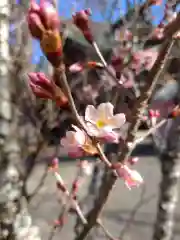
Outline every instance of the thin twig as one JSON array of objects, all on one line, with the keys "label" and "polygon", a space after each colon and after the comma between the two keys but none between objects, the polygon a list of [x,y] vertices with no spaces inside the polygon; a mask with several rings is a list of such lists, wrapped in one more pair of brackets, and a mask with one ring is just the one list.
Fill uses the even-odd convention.
[{"label": "thin twig", "polygon": [[139,144],[143,141],[150,135],[155,132],[155,131],[167,122],[167,119],[164,119],[162,120],[153,127],[148,130],[145,135],[136,139],[135,139],[134,143],[131,147],[131,151],[132,150]]},{"label": "thin twig", "polygon": [[[72,204],[74,206],[75,210],[76,213],[78,217],[81,221],[83,225],[86,224],[87,224],[87,222],[86,218],[85,218],[83,213],[80,208],[79,205],[72,194],[72,190],[70,193],[68,190],[65,186],[64,184],[63,184],[65,188],[65,191],[63,193],[68,199],[68,203]],[[66,204],[62,211],[61,210],[58,216],[58,220],[62,220],[61,217],[63,217],[69,209],[69,204]],[[50,231],[50,233],[48,239],[48,240],[52,240],[55,235],[56,231],[56,230],[59,226],[58,225],[54,225]],[[54,172],[55,176],[58,175],[58,178],[61,178],[59,174],[56,172]],[[64,181],[62,180],[61,180],[62,182]],[[61,228],[62,230],[62,225]]]},{"label": "thin twig", "polygon": [[92,141],[94,145],[97,149],[100,156],[100,157],[105,164],[109,167],[111,167],[111,163],[110,162],[106,157],[97,140],[89,136],[88,132],[87,127],[83,120],[79,115],[76,108],[71,92],[67,79],[64,69],[64,67],[62,67],[59,72],[60,76],[58,77],[62,78],[60,80],[69,101],[69,104],[73,115],[78,125],[82,126],[81,127],[86,133]]},{"label": "thin twig", "polygon": [[97,223],[104,233],[106,237],[110,240],[115,240],[116,239],[107,229],[103,224],[101,220],[99,219],[98,218]]},{"label": "thin twig", "polygon": [[128,149],[127,143],[131,142],[134,146],[134,143],[135,137],[141,123],[141,118],[139,118],[139,116],[145,109],[147,105],[149,99],[157,83],[167,61],[168,61],[168,57],[173,46],[175,41],[174,39],[170,40],[167,40],[162,48],[160,53],[154,65],[149,73],[149,74],[146,81],[147,83],[140,97],[136,102],[134,110],[132,112],[132,116],[134,117],[128,130],[128,136],[124,145],[124,148],[121,154],[119,154],[119,162],[126,162],[129,158],[132,152],[132,149]]},{"label": "thin twig", "polygon": [[[138,100],[132,113],[133,118],[131,124],[128,134],[127,140],[128,140],[132,141],[135,137],[134,133],[136,133],[140,123],[139,116],[141,112],[143,106],[143,110],[149,97],[156,83],[163,68],[170,50],[171,49],[174,42],[174,40],[168,40],[167,40],[163,46],[156,61],[154,65],[150,71],[146,83],[147,81],[147,86],[146,86],[144,94],[142,94]],[[79,235],[74,239],[76,240],[84,240],[88,235],[90,231],[94,226],[96,223],[96,221],[104,206],[113,187],[115,183],[117,178],[111,175],[101,186],[99,195],[95,201],[95,204],[93,209],[89,212],[88,216],[89,222],[88,220],[88,225],[84,226],[84,230],[83,228]],[[127,145],[126,144],[130,141],[126,141],[126,142],[121,152],[120,156],[119,161],[122,162],[129,157],[129,149]],[[179,29],[174,27],[175,31],[170,33],[169,34],[170,39],[174,36],[172,35]],[[176,20],[176,25],[180,25],[179,24]]]},{"label": "thin twig", "polygon": [[156,195],[157,194],[154,194],[143,199],[143,196],[145,192],[144,193],[145,189],[145,184],[144,187],[142,190],[141,198],[140,199],[133,209],[132,210],[129,218],[126,222],[122,230],[121,231],[119,238],[120,240],[123,239],[124,236],[126,232],[130,227],[139,209],[144,205],[151,201]]},{"label": "thin twig", "polygon": [[32,200],[44,185],[46,178],[48,174],[48,167],[47,165],[42,176],[38,184],[34,190],[33,193],[31,193],[28,197],[28,202],[32,201]]}]

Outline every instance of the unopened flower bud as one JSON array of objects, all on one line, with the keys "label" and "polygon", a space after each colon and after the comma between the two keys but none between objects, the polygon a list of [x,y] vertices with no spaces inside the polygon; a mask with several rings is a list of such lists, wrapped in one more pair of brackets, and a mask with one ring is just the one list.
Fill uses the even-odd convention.
[{"label": "unopened flower bud", "polygon": [[36,2],[35,0],[30,0],[30,5],[29,12],[34,12],[39,13],[40,9],[40,7]]},{"label": "unopened flower bud", "polygon": [[53,158],[51,166],[53,167],[51,168],[56,168],[57,170],[59,162],[58,158]]},{"label": "unopened flower bud", "polygon": [[50,99],[56,102],[57,106],[62,106],[67,105],[68,101],[67,97],[65,96],[63,92],[53,81],[46,77],[47,76],[43,73],[33,73],[33,72],[28,74],[29,78],[29,85],[31,88],[33,92],[37,97],[45,99]]},{"label": "unopened flower bud", "polygon": [[158,110],[154,110],[150,109],[149,112],[149,116],[152,117],[158,117],[156,118],[160,117],[160,112]]},{"label": "unopened flower bud", "polygon": [[143,184],[143,180],[141,176],[137,171],[133,170],[130,169],[127,165],[119,164],[114,164],[113,163],[112,168],[115,169],[119,177],[123,179],[125,183],[126,186],[130,189],[132,188],[130,187],[139,186],[142,182]]},{"label": "unopened flower bud", "polygon": [[45,30],[43,25],[39,17],[36,13],[30,13],[27,17],[27,19],[29,30],[32,36],[33,37],[40,40],[41,39],[42,39],[43,34]]},{"label": "unopened flower bud", "polygon": [[46,29],[57,30],[59,30],[60,24],[60,22],[58,14],[55,7],[48,1],[46,0],[41,0],[40,3],[40,16],[43,23]]},{"label": "unopened flower bud", "polygon": [[33,73],[33,72],[28,74],[29,80],[29,84],[34,94],[38,97],[48,99],[52,99],[55,93],[55,87],[53,82],[46,77],[44,73]]},{"label": "unopened flower bud", "polygon": [[154,110],[150,109],[149,111],[149,115],[151,119],[151,121],[153,126],[156,124],[157,120],[157,118],[161,117],[160,116],[160,112],[158,110]]},{"label": "unopened flower bud", "polygon": [[73,21],[74,23],[79,29],[83,34],[85,38],[88,42],[92,44],[93,40],[93,37],[90,29],[89,22],[89,17],[91,14],[91,13],[90,9],[85,9],[87,10],[82,10],[78,12],[73,15]]}]

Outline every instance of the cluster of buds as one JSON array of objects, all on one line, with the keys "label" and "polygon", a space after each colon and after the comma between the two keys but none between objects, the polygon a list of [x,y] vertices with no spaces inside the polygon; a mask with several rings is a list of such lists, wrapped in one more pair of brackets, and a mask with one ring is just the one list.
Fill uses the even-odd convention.
[{"label": "cluster of buds", "polygon": [[149,112],[149,116],[153,127],[154,126],[155,126],[156,123],[158,118],[160,117],[160,112],[161,111],[157,110],[150,109]]},{"label": "cluster of buds", "polygon": [[73,21],[77,28],[81,31],[84,36],[84,37],[91,45],[93,42],[93,38],[89,24],[89,16],[91,16],[91,10],[89,9],[84,9],[86,10],[82,10],[76,13],[71,17],[73,17]]},{"label": "cluster of buds", "polygon": [[37,73],[33,72],[28,74],[29,78],[29,85],[35,95],[36,96],[43,99],[50,99],[56,102],[57,106],[62,107],[67,105],[68,101],[67,97],[64,94],[60,87],[55,84],[53,80],[48,79],[44,73]]},{"label": "cluster of buds", "polygon": [[44,53],[49,61],[54,67],[58,67],[59,66],[62,55],[62,45],[61,38],[59,32],[60,23],[59,19],[58,14],[55,8],[51,3],[46,0],[40,0],[40,4],[39,5],[34,1],[36,0],[31,0],[30,5],[30,7],[28,11],[27,19],[30,32],[33,37],[40,41],[41,47]]}]

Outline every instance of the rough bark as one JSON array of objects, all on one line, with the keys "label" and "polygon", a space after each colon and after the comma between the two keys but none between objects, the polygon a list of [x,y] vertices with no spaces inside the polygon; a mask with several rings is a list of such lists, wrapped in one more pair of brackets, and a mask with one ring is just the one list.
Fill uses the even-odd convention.
[{"label": "rough bark", "polygon": [[10,81],[9,76],[8,65],[10,60],[8,39],[9,41],[9,17],[10,13],[9,0],[4,0],[0,2],[0,32],[3,34],[0,34],[0,99],[0,162],[0,222],[0,226],[1,230],[0,239],[15,239],[15,235],[13,229],[13,222],[15,218],[17,212],[19,208],[19,201],[18,201],[20,193],[21,185],[19,175],[13,163],[14,157],[16,158],[19,152],[14,144],[10,144],[8,141],[11,131],[10,129],[12,117],[11,95],[10,92]]},{"label": "rough bark", "polygon": [[176,204],[178,200],[178,186],[179,188],[178,182],[180,174],[179,157],[179,150],[178,152],[179,144],[179,119],[172,122],[171,128],[169,130],[169,134],[165,151],[160,155],[161,171],[162,175],[159,192],[159,196],[157,214],[155,225],[154,229],[153,240],[171,240],[173,237],[174,218],[175,214]]}]

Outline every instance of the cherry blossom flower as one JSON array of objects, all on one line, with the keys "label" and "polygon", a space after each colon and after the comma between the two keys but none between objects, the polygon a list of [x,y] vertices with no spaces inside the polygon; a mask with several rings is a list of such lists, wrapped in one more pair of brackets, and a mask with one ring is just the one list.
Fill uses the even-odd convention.
[{"label": "cherry blossom flower", "polygon": [[73,125],[72,127],[73,127],[75,131],[67,131],[65,137],[61,139],[61,145],[66,151],[69,155],[70,156],[76,157],[80,157],[84,155],[86,153],[91,154],[93,155],[97,153],[96,148],[92,145],[91,141],[86,134],[86,133],[77,127]]},{"label": "cherry blossom flower", "polygon": [[130,189],[133,187],[138,187],[139,185],[143,183],[143,179],[139,173],[135,170],[130,169],[127,165],[117,164],[114,166],[113,166],[116,170],[119,177],[123,179],[126,186]]},{"label": "cherry blossom flower", "polygon": [[85,119],[87,123],[88,131],[89,134],[96,137],[109,142],[118,142],[118,133],[115,131],[118,129],[125,123],[125,115],[122,113],[114,115],[113,114],[114,106],[109,102],[107,103],[101,103],[97,108],[97,109],[92,105],[88,105],[85,112]]}]

